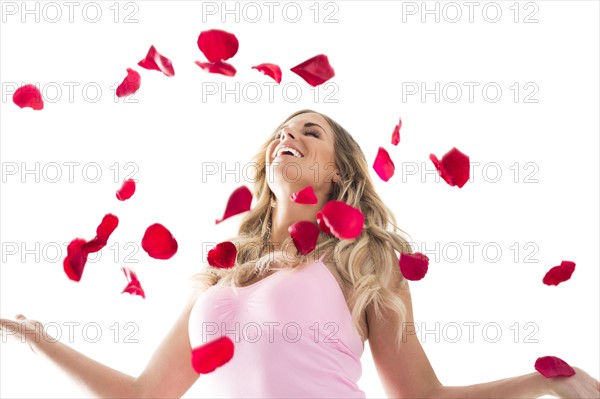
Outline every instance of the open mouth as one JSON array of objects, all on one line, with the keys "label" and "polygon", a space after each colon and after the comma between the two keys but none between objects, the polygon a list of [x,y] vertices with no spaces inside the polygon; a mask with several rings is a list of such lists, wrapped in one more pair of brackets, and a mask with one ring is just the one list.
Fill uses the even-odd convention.
[{"label": "open mouth", "polygon": [[297,150],[289,147],[282,147],[277,151],[276,156],[276,157],[281,156],[290,156],[298,158],[302,158],[303,156],[304,155]]}]

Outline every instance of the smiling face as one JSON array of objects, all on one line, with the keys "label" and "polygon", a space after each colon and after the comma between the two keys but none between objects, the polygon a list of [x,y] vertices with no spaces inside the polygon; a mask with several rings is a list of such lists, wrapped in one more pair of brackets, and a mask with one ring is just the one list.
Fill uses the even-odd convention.
[{"label": "smiling face", "polygon": [[298,115],[287,121],[277,132],[272,142],[267,146],[265,157],[268,184],[277,198],[282,198],[300,190],[308,185],[312,186],[317,196],[328,194],[334,181],[338,180],[335,158],[334,133],[327,121],[319,114],[310,112]]}]

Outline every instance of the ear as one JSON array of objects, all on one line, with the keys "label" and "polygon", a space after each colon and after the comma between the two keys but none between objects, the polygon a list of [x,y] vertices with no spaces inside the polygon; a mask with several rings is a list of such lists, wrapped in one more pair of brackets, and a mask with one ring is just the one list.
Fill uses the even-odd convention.
[{"label": "ear", "polygon": [[341,182],[341,176],[340,176],[338,171],[336,171],[333,176],[332,178],[332,182],[337,183]]}]

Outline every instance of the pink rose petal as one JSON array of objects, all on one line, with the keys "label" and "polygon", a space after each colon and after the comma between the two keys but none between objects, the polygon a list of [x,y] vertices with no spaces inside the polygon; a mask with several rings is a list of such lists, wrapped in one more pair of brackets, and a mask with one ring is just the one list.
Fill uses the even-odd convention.
[{"label": "pink rose petal", "polygon": [[434,154],[430,154],[430,159],[434,164],[440,175],[450,186],[457,186],[461,189],[469,179],[470,171],[470,166],[469,157],[458,150],[458,149],[454,148],[443,156],[441,162]]},{"label": "pink rose petal", "polygon": [[127,68],[127,72],[128,72],[127,76],[123,81],[117,88],[116,93],[117,97],[121,98],[132,94],[138,91],[141,83],[141,77],[139,73],[132,69]]},{"label": "pink rose petal", "polygon": [[191,360],[193,369],[199,374],[206,374],[211,372],[230,361],[234,353],[234,345],[232,340],[228,336],[223,336],[219,338],[201,346],[192,349]]},{"label": "pink rose petal", "polygon": [[243,186],[236,189],[230,196],[228,200],[225,212],[221,219],[217,219],[215,223],[217,224],[233,216],[250,210],[251,203],[252,199],[252,194],[246,186]]},{"label": "pink rose petal", "polygon": [[551,268],[546,274],[543,279],[543,283],[547,285],[554,285],[556,286],[562,282],[566,281],[570,279],[575,269],[575,263],[571,261],[562,261],[561,265]]},{"label": "pink rose petal", "polygon": [[145,299],[145,294],[135,272],[131,269],[127,267],[121,267],[122,271],[123,271],[128,282],[127,286],[125,288],[122,293],[128,292],[132,295],[138,295]]},{"label": "pink rose petal", "polygon": [[402,121],[400,118],[398,125],[396,125],[394,130],[392,134],[392,139],[391,141],[392,145],[398,145],[400,141],[400,130],[402,126]]},{"label": "pink rose petal", "polygon": [[231,242],[228,241],[217,244],[217,246],[209,251],[207,256],[207,260],[210,266],[221,268],[230,268],[234,266],[237,254],[237,247]]},{"label": "pink rose petal", "polygon": [[171,77],[175,75],[171,60],[161,55],[152,44],[145,59],[140,61],[138,64],[141,67],[150,70],[155,70],[161,72],[167,76]]},{"label": "pink rose petal", "polygon": [[215,29],[211,30],[201,31],[197,41],[198,46],[209,62],[213,63],[219,61],[224,61],[232,57],[237,53],[239,46],[238,40],[234,34],[222,30]]},{"label": "pink rose petal", "polygon": [[325,205],[322,210],[317,213],[316,218],[320,228],[324,232],[335,236],[340,239],[353,239],[359,236],[363,229],[364,217],[361,211],[341,201],[332,200]]},{"label": "pink rose petal", "polygon": [[87,252],[81,248],[86,242],[86,240],[80,238],[76,238],[67,246],[67,255],[63,262],[63,268],[69,279],[76,281],[80,281],[87,259]]},{"label": "pink rose petal", "polygon": [[312,86],[317,86],[325,82],[335,76],[334,70],[329,63],[328,57],[326,55],[320,54],[305,61],[291,69],[291,71],[297,74]]},{"label": "pink rose petal", "polygon": [[148,227],[142,239],[142,247],[148,254],[152,258],[165,260],[170,258],[178,251],[178,243],[172,235],[170,231],[160,224],[156,223]]},{"label": "pink rose petal", "polygon": [[232,65],[224,62],[219,61],[212,63],[205,63],[198,61],[194,62],[199,66],[205,71],[211,73],[221,74],[227,76],[235,76],[236,70]]},{"label": "pink rose petal", "polygon": [[403,276],[408,280],[417,281],[423,278],[426,274],[428,270],[428,266],[429,258],[425,255],[419,252],[416,252],[412,254],[405,253],[401,253],[399,261],[400,270]]},{"label": "pink rose petal", "polygon": [[395,170],[395,166],[388,153],[383,147],[379,147],[377,155],[373,165],[374,169],[378,175],[382,180],[387,182],[394,174]]},{"label": "pink rose petal", "polygon": [[315,194],[312,186],[307,186],[298,192],[292,194],[290,198],[293,202],[301,204],[309,204],[313,205],[318,203],[318,200]]},{"label": "pink rose petal", "polygon": [[44,106],[44,103],[40,92],[36,86],[31,84],[28,84],[18,88],[13,95],[13,102],[21,108],[28,107],[32,108],[34,110],[42,110]]},{"label": "pink rose petal", "polygon": [[116,192],[116,196],[118,200],[123,201],[124,201],[132,197],[133,194],[135,193],[136,185],[135,181],[132,179],[128,179],[123,182],[123,183],[120,189]]},{"label": "pink rose petal", "polygon": [[270,63],[265,63],[255,66],[251,68],[255,69],[272,78],[279,84],[281,82],[282,74],[281,68],[278,65]]},{"label": "pink rose petal", "polygon": [[111,214],[106,214],[100,224],[97,228],[96,233],[96,237],[83,245],[82,249],[88,253],[92,253],[97,252],[103,248],[106,245],[109,238],[112,233],[118,225],[118,219],[115,215]]},{"label": "pink rose petal", "polygon": [[315,224],[309,221],[300,221],[289,225],[288,231],[296,248],[302,255],[306,255],[314,250],[318,241],[319,229]]},{"label": "pink rose petal", "polygon": [[564,376],[568,377],[576,374],[575,370],[567,363],[561,359],[557,357],[551,356],[545,356],[537,359],[534,366],[537,371],[541,373],[544,377],[549,378],[560,376]]}]

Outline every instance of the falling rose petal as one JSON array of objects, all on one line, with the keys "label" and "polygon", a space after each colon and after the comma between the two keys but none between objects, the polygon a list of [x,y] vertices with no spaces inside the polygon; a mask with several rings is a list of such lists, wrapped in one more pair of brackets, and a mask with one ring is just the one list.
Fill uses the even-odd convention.
[{"label": "falling rose petal", "polygon": [[159,54],[155,47],[152,45],[149,50],[147,54],[145,59],[140,61],[138,64],[141,67],[150,70],[154,70],[158,71],[163,72],[166,76],[171,77],[175,75],[171,60]]},{"label": "falling rose petal", "polygon": [[152,258],[165,260],[170,258],[178,251],[178,243],[167,228],[160,224],[156,223],[148,227],[142,239],[142,247],[148,254]]},{"label": "falling rose petal", "polygon": [[116,192],[116,196],[118,200],[123,201],[124,201],[132,197],[132,196],[135,192],[136,187],[135,180],[131,179],[126,179],[123,183],[120,189]]},{"label": "falling rose petal", "polygon": [[234,34],[222,30],[214,29],[201,32],[197,42],[199,48],[208,60],[208,61],[212,63],[226,60],[232,57],[237,53],[239,46],[238,40]]},{"label": "falling rose petal", "polygon": [[141,77],[139,73],[133,69],[127,68],[127,72],[128,72],[127,76],[120,85],[116,88],[116,94],[119,98],[127,96],[133,94],[138,91],[141,83]]},{"label": "falling rose petal", "polygon": [[374,169],[380,178],[386,182],[394,175],[395,166],[390,157],[387,151],[383,148],[379,147],[377,155],[373,165]]},{"label": "falling rose petal", "polygon": [[204,70],[210,73],[214,73],[221,74],[227,76],[235,76],[236,70],[232,65],[224,62],[219,61],[212,63],[203,63],[199,61],[194,62]]},{"label": "falling rose petal", "polygon": [[298,192],[291,195],[290,198],[293,202],[301,204],[309,204],[313,205],[318,203],[318,200],[313,190],[312,186],[308,186]]},{"label": "falling rose petal", "polygon": [[430,159],[434,164],[440,175],[450,186],[458,186],[460,189],[469,180],[470,172],[470,168],[469,157],[458,150],[459,149],[454,148],[443,156],[441,162],[434,154],[430,154]]},{"label": "falling rose petal", "polygon": [[82,249],[88,253],[92,253],[100,251],[107,243],[108,240],[113,231],[115,230],[118,225],[118,219],[115,215],[111,214],[106,214],[103,219],[96,231],[96,237],[84,244]]},{"label": "falling rose petal", "polygon": [[320,54],[303,62],[292,68],[290,70],[298,75],[312,86],[317,86],[325,82],[335,76],[334,71],[330,64],[326,55]]},{"label": "falling rose petal", "polygon": [[419,252],[416,252],[412,254],[405,253],[401,253],[399,264],[400,270],[403,276],[408,280],[417,281],[423,278],[426,274],[428,270],[428,266],[429,258],[425,255]]},{"label": "falling rose petal", "polygon": [[44,103],[40,92],[37,87],[31,84],[27,84],[17,89],[13,95],[13,102],[21,108],[28,107],[32,108],[34,110],[42,110],[44,106]]},{"label": "falling rose petal", "polygon": [[253,66],[252,69],[255,69],[272,78],[279,84],[281,82],[282,74],[281,68],[278,65],[269,63],[265,63],[255,66]]},{"label": "falling rose petal", "polygon": [[543,279],[543,283],[547,285],[554,285],[556,286],[562,282],[566,281],[570,279],[575,269],[575,263],[570,261],[562,261],[561,265],[551,268],[546,274]]},{"label": "falling rose petal", "polygon": [[392,135],[392,142],[391,140],[392,145],[398,145],[400,141],[400,130],[402,126],[402,121],[400,118],[398,125],[396,125]]},{"label": "falling rose petal", "polygon": [[319,234],[319,228],[313,223],[309,221],[302,221],[291,224],[289,227],[288,231],[296,248],[302,255],[306,255],[314,250],[316,246]]},{"label": "falling rose petal", "polygon": [[80,281],[87,259],[87,252],[82,248],[86,241],[86,240],[80,238],[76,238],[67,246],[67,255],[63,262],[63,268],[69,279],[76,281]]},{"label": "falling rose petal", "polygon": [[139,281],[135,272],[131,269],[127,267],[122,267],[121,269],[124,273],[128,283],[122,293],[128,293],[132,295],[138,295],[145,299],[145,294],[143,289]]},{"label": "falling rose petal", "polygon": [[230,268],[234,266],[237,254],[237,250],[235,246],[232,242],[227,241],[217,244],[215,248],[211,249],[208,253],[207,258],[209,265],[214,267],[221,268]]},{"label": "falling rose petal", "polygon": [[252,194],[246,186],[243,186],[236,189],[230,196],[228,200],[225,212],[221,219],[217,219],[215,223],[218,224],[232,216],[236,215],[240,213],[248,211],[250,207],[252,199]]},{"label": "falling rose petal", "polygon": [[567,363],[561,359],[557,357],[551,356],[545,356],[537,359],[535,363],[535,369],[545,377],[550,378],[560,376],[571,376],[576,374],[575,370]]},{"label": "falling rose petal", "polygon": [[197,374],[206,374],[211,372],[230,361],[234,353],[234,345],[232,340],[228,336],[223,336],[219,338],[201,346],[192,349],[191,358],[192,366]]},{"label": "falling rose petal", "polygon": [[331,234],[340,239],[353,239],[359,236],[363,229],[364,217],[361,211],[341,201],[337,201],[333,200],[328,202],[316,216],[317,221],[321,230],[328,234]]}]

